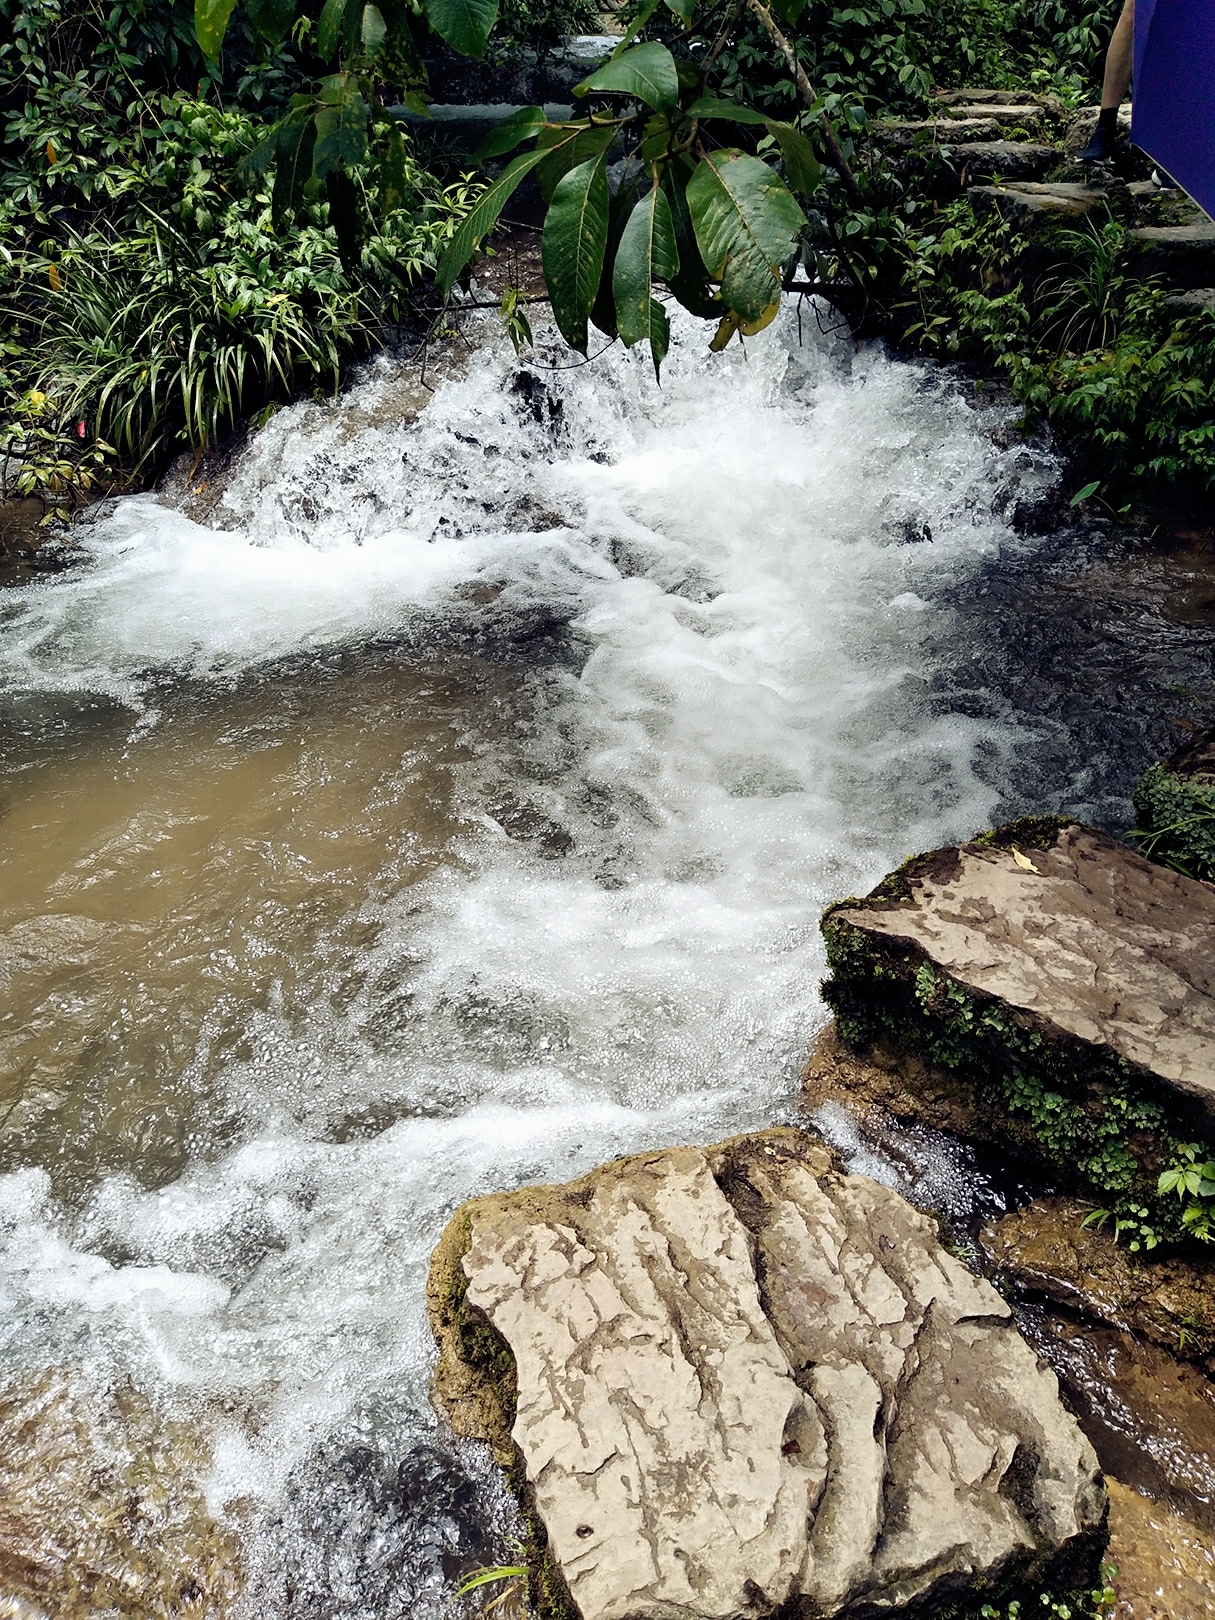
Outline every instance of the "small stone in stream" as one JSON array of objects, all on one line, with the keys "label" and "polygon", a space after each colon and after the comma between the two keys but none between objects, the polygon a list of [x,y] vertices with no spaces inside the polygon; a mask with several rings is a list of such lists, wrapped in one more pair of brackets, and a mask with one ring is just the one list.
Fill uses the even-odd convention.
[{"label": "small stone in stream", "polygon": [[1093,1207],[1066,1197],[1041,1198],[984,1226],[978,1239],[991,1265],[1018,1288],[1049,1299],[1114,1327],[1134,1331],[1186,1359],[1201,1359],[1215,1354],[1215,1258],[1132,1255],[1106,1228],[1084,1224]]},{"label": "small stone in stream", "polygon": [[789,1605],[819,1617],[961,1596],[983,1579],[1017,1573],[1063,1585],[1087,1578],[1100,1549],[1105,1499],[1092,1450],[1059,1400],[1054,1376],[1022,1339],[1002,1298],[939,1245],[933,1224],[894,1192],[863,1177],[842,1175],[817,1139],[790,1129],[753,1134],[709,1149],[675,1148],[616,1161],[573,1183],[481,1198],[458,1210],[433,1257],[428,1297],[440,1354],[434,1393],[458,1431],[488,1440],[505,1465],[521,1459],[525,1506],[542,1524],[550,1558],[582,1620],[754,1620]]},{"label": "small stone in stream", "polygon": [[958,1067],[948,1053],[989,1064],[992,1082],[1016,1066],[1107,1077],[1138,1076],[1159,1095],[1200,1105],[1200,1118],[1215,1114],[1215,890],[1148,861],[1108,835],[1084,826],[1047,821],[1015,823],[973,842],[916,857],[861,901],[845,901],[829,909],[822,921],[834,977],[823,987],[846,1039],[859,1045],[882,1030],[921,1043],[927,1057]]}]

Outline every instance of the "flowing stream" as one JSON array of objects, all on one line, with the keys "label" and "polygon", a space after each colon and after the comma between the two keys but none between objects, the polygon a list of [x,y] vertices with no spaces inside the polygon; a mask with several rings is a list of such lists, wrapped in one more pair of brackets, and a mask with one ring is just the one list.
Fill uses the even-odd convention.
[{"label": "flowing stream", "polygon": [[798,1075],[820,1023],[821,907],[868,886],[906,855],[1023,811],[1065,807],[1106,825],[1125,824],[1129,784],[1170,741],[1169,717],[1209,713],[1212,633],[1201,613],[1168,613],[1169,578],[1099,534],[1025,538],[1009,522],[1056,480],[1050,452],[1008,435],[1009,411],[976,410],[949,376],[828,335],[793,305],[764,337],[717,358],[682,324],[659,391],[647,362],[618,350],[578,367],[550,340],[519,362],[490,327],[425,395],[415,365],[381,359],[340,402],[284,409],[250,442],[205,526],[148,496],[122,500],[84,529],[82,558],[63,573],[0,595],[0,679],[6,740],[0,792],[0,1613],[425,1618],[447,1612],[451,1578],[509,1545],[512,1515],[477,1448],[452,1445],[430,1411],[423,1291],[429,1249],[458,1201],[505,1185],[573,1176],[618,1153],[798,1117]]}]

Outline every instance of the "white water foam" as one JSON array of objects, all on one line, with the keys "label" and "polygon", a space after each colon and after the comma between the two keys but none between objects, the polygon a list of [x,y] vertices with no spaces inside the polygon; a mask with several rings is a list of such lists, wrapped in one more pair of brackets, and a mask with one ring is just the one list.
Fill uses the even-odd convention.
[{"label": "white water foam", "polygon": [[[458,785],[470,829],[439,873],[361,908],[377,932],[354,1003],[319,1002],[306,1029],[288,1029],[268,1011],[249,1024],[254,1056],[225,1075],[244,1136],[222,1156],[203,1152],[177,1184],[150,1194],[127,1176],[102,1182],[80,1218],[57,1209],[36,1169],[0,1182],[11,1356],[83,1359],[100,1379],[124,1368],[188,1405],[242,1398],[257,1424],[218,1419],[210,1501],[260,1503],[251,1556],[258,1616],[420,1614],[434,1595],[435,1560],[401,1552],[391,1583],[347,1574],[348,1597],[325,1596],[324,1447],[370,1444],[391,1459],[431,1432],[424,1394],[430,1351],[420,1304],[427,1255],[458,1200],[506,1184],[571,1176],[614,1154],[673,1140],[705,1140],[782,1115],[818,1023],[819,911],[832,897],[864,889],[907,852],[967,834],[989,820],[996,796],[986,764],[1013,745],[1011,730],[942,711],[928,699],[928,637],[964,648],[966,629],[941,598],[1016,541],[995,506],[994,489],[1050,476],[1022,452],[997,449],[955,387],[940,374],[798,328],[793,308],[761,341],[713,359],[682,325],[659,392],[646,363],[616,351],[594,366],[547,371],[554,349],[518,366],[500,341],[487,344],[411,424],[381,418],[394,378],[387,362],[339,405],[285,410],[251,444],[211,529],[144,498],[124,502],[91,533],[82,569],[11,594],[0,621],[0,679],[12,690],[94,690],[140,705],[155,670],[221,682],[288,656],[375,639],[414,643],[481,618],[509,642],[547,624],[588,656],[519,672],[534,688],[533,725],[467,767]],[[286,1598],[280,1570],[293,1559],[310,1572],[317,1607]],[[499,805],[508,791],[549,839],[513,837]],[[342,1125],[380,1108],[394,1121],[367,1140]],[[336,1514],[334,1543],[363,1534]]]}]

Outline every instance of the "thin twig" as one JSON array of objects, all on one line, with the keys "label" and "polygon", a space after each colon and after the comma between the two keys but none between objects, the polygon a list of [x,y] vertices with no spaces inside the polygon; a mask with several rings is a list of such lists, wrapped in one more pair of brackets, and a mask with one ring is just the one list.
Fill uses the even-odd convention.
[{"label": "thin twig", "polygon": [[[746,5],[783,54],[807,107],[812,109],[817,105],[819,98],[792,46],[780,29],[762,0],[746,0]],[[844,154],[826,112],[819,111],[818,118],[825,145],[832,164],[840,175],[849,196],[855,207],[863,207],[865,199],[855,175]]]},{"label": "thin twig", "polygon": [[713,45],[711,50],[703,65],[706,70],[713,65],[728,41],[729,37],[746,7],[747,0],[738,0],[736,4]]}]

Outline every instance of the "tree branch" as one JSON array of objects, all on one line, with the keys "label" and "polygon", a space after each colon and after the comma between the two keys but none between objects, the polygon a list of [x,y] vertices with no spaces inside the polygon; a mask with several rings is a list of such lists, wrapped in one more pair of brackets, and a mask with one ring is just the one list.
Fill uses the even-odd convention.
[{"label": "tree branch", "polygon": [[[792,45],[781,31],[768,8],[759,0],[746,0],[746,5],[782,53],[808,108],[813,108],[819,99]],[[841,148],[833,127],[823,111],[818,116],[825,146],[832,165],[840,175],[850,199],[856,207],[863,207],[865,199],[854,173]]]}]

